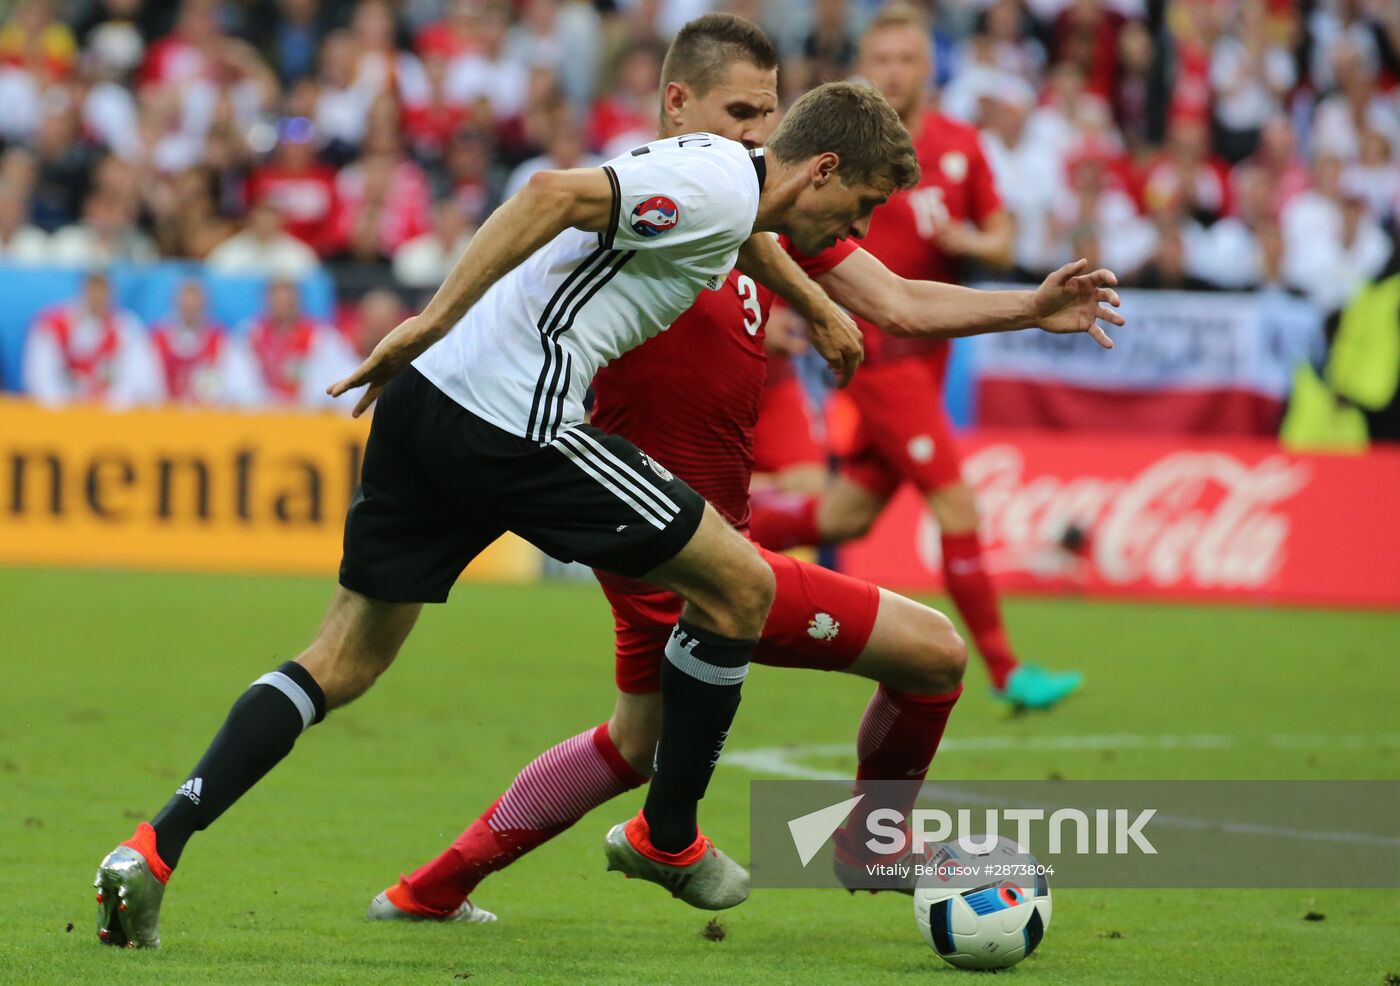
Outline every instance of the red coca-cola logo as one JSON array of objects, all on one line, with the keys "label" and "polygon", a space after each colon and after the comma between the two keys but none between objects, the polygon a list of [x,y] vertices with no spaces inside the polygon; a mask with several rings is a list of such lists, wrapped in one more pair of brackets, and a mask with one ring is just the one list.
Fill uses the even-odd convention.
[{"label": "red coca-cola logo", "polygon": [[[967,456],[963,475],[977,491],[988,568],[997,573],[1022,573],[1044,578],[1093,578],[1110,585],[1190,586],[1195,588],[1254,589],[1266,586],[1283,567],[1288,550],[1292,522],[1282,506],[1306,487],[1312,475],[1308,464],[1274,454],[1252,463],[1223,450],[1168,452],[1129,476],[1027,474],[1024,454],[1013,444],[992,444]],[[922,519],[917,540],[921,563],[934,572],[940,567],[938,530],[930,517]],[[1065,547],[1067,531],[1083,534],[1082,553]]]}]

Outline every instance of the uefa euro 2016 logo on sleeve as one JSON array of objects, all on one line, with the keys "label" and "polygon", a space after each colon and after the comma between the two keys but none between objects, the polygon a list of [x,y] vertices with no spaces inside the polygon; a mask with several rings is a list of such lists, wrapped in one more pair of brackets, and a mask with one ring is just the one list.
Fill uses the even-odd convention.
[{"label": "uefa euro 2016 logo on sleeve", "polygon": [[631,227],[636,234],[649,238],[657,237],[675,227],[679,220],[679,208],[669,197],[655,195],[637,204],[631,212]]}]

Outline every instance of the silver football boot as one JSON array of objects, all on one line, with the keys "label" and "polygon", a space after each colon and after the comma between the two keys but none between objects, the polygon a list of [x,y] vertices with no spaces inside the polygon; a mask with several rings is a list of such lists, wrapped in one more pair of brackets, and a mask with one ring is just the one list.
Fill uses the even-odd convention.
[{"label": "silver football boot", "polygon": [[833,853],[833,871],[838,881],[851,893],[890,891],[913,896],[918,885],[917,866],[927,862],[927,855],[908,852],[887,861],[881,860],[881,867],[889,867],[887,871],[898,875],[874,877],[866,865],[846,862]]},{"label": "silver football boot", "polygon": [[645,856],[632,845],[625,831],[627,823],[618,823],[608,833],[604,842],[609,871],[620,871],[627,877],[645,880],[659,885],[671,892],[673,896],[697,908],[708,910],[722,910],[738,905],[748,898],[751,880],[747,871],[706,839],[706,851],[696,862],[683,866],[660,863]]},{"label": "silver football boot", "polygon": [[166,887],[153,874],[145,858],[136,850],[127,846],[118,846],[101,861],[94,882],[97,905],[97,936],[103,944],[131,948],[156,948],[160,947],[159,928],[159,913]]},{"label": "silver football boot", "polygon": [[381,892],[371,900],[366,915],[369,921],[437,922],[446,923],[492,923],[498,920],[497,915],[474,905],[468,900],[463,902],[456,910],[445,916],[432,916],[401,909],[390,900],[386,892]]}]

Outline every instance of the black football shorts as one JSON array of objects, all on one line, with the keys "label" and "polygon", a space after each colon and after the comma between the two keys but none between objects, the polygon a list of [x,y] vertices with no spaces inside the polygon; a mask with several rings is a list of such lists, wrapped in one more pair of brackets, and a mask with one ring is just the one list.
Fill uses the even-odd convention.
[{"label": "black football shorts", "polygon": [[641,576],[678,554],[698,527],[706,504],[696,492],[626,440],[586,425],[573,426],[545,445],[516,436],[470,413],[411,367],[390,382],[378,400],[365,453],[360,484],[347,513],[339,583],[370,598],[394,602],[442,602],[465,566],[505,531],[512,531],[550,555],[630,577]]}]

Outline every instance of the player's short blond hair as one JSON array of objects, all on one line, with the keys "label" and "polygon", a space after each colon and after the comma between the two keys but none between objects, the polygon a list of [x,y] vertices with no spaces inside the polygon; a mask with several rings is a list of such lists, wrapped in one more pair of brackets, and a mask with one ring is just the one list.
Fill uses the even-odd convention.
[{"label": "player's short blond hair", "polygon": [[812,89],[794,103],[767,143],[767,152],[780,161],[793,164],[830,151],[840,158],[836,172],[844,184],[890,185],[890,191],[912,187],[919,181],[920,169],[910,135],[895,111],[873,86],[848,82],[830,82]]},{"label": "player's short blond hair", "polygon": [[913,4],[902,2],[894,2],[886,5],[879,9],[867,24],[861,35],[859,45],[863,49],[868,38],[876,32],[892,28],[906,28],[914,30],[927,40],[930,35],[930,22],[922,10]]}]

